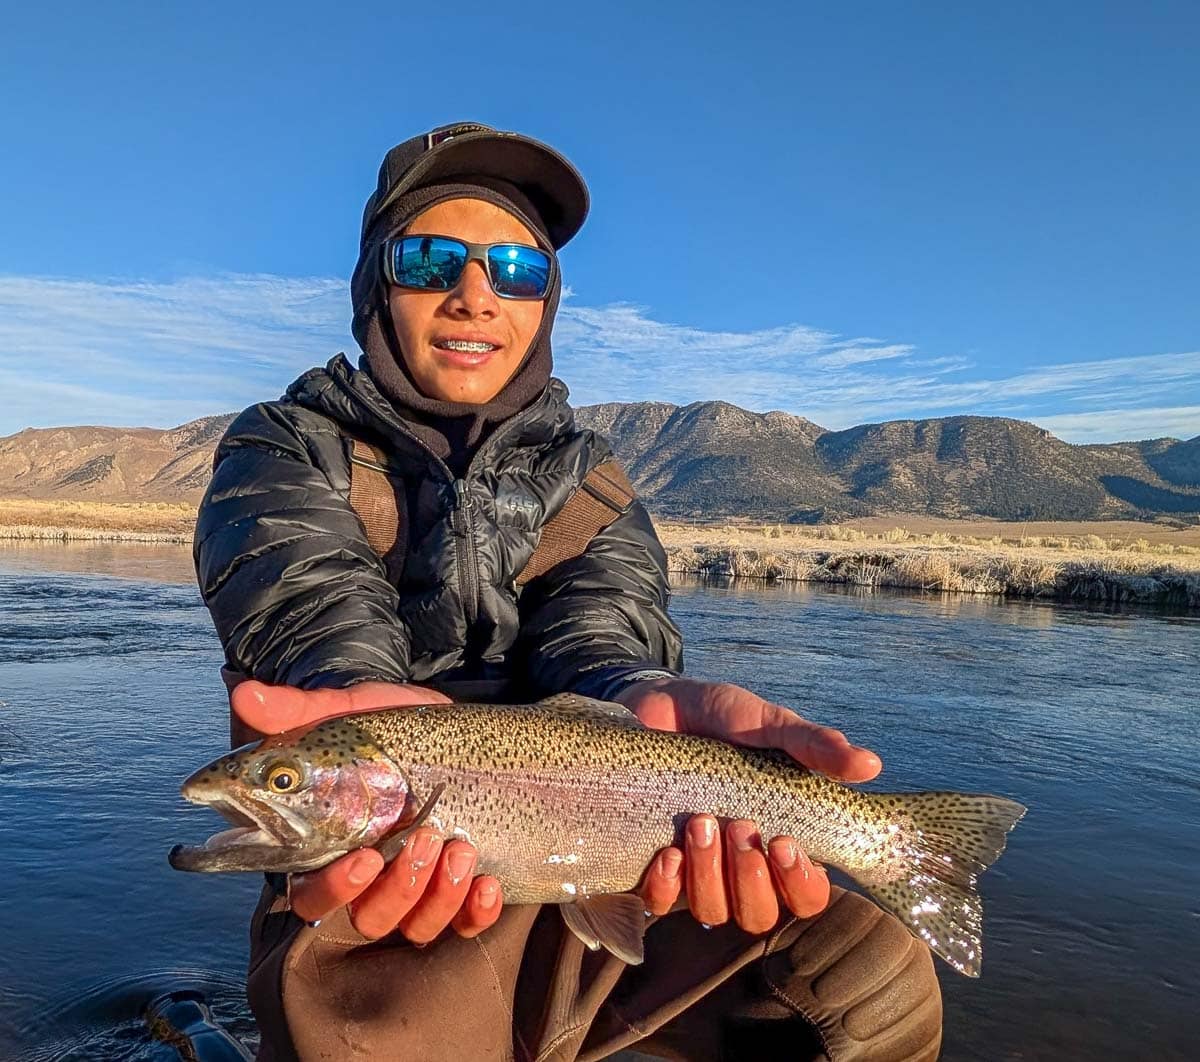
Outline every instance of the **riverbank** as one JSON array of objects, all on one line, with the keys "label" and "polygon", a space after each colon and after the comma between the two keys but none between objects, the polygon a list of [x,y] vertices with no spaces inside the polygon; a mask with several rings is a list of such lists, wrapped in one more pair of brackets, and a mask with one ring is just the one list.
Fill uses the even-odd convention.
[{"label": "riverbank", "polygon": [[[771,582],[794,581],[1054,599],[1200,606],[1200,527],[1126,522],[1008,524],[990,521],[952,521],[898,514],[827,526],[741,524],[701,525],[656,521],[673,574],[714,578],[752,578]],[[186,544],[190,541],[196,509],[186,504],[63,502],[0,498],[0,539],[8,542]]]},{"label": "riverbank", "polygon": [[[1183,605],[1200,609],[1200,528],[1154,529],[1152,537],[1132,537],[1140,525],[1042,524],[1036,529],[1058,528],[1059,534],[1026,534],[1022,525],[995,525],[989,537],[938,529],[921,532],[902,526],[861,528],[844,525],[817,527],[727,525],[720,527],[660,523],[658,527],[672,572],[710,578],[754,578],[772,582],[795,581],[1066,600]],[[963,526],[978,530],[978,522]]]},{"label": "riverbank", "polygon": [[79,501],[58,501],[0,498],[0,539],[22,541],[61,541],[190,543],[196,515],[196,506],[184,503],[140,502],[118,503]]}]

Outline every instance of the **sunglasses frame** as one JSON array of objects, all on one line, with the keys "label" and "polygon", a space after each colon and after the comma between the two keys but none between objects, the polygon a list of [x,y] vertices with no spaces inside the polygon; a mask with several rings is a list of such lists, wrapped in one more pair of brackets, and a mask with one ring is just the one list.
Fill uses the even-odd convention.
[{"label": "sunglasses frame", "polygon": [[[386,239],[382,245],[382,274],[390,285],[408,290],[430,293],[450,291],[460,282],[468,264],[472,261],[480,261],[495,297],[518,301],[543,301],[548,297],[554,282],[558,267],[556,254],[542,247],[513,241],[500,241],[488,244],[479,244],[443,234],[429,233],[406,233]],[[424,238],[446,240],[466,248],[467,254],[462,270],[452,287],[443,289],[404,284],[396,279],[394,268],[396,246],[406,240],[420,240]],[[506,294],[496,290],[489,267],[487,252],[498,247],[517,247],[546,255],[549,261],[549,271],[545,290],[542,295],[532,296]]]}]

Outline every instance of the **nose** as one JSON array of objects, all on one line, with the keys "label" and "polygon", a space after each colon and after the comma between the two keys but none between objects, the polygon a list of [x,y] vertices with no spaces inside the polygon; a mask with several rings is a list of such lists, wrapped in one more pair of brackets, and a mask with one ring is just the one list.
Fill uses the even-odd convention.
[{"label": "nose", "polygon": [[460,319],[486,318],[494,316],[499,312],[499,305],[483,264],[475,259],[468,262],[455,288],[448,294],[445,304],[447,311],[453,316]]}]

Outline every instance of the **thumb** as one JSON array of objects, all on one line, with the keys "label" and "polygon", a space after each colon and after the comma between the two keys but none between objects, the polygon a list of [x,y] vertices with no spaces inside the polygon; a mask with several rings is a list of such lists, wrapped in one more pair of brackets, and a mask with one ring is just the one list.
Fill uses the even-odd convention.
[{"label": "thumb", "polygon": [[273,734],[309,724],[323,718],[350,710],[345,690],[328,690],[306,691],[287,686],[274,686],[255,680],[248,680],[237,685],[230,694],[231,709],[246,725],[263,734]]},{"label": "thumb", "polygon": [[271,685],[255,680],[248,680],[235,687],[230,696],[232,710],[246,725],[263,734],[272,734],[304,726],[335,716],[387,707],[448,702],[449,698],[438,692],[423,687],[406,684],[381,682],[366,682],[343,689],[302,690],[296,687]]}]

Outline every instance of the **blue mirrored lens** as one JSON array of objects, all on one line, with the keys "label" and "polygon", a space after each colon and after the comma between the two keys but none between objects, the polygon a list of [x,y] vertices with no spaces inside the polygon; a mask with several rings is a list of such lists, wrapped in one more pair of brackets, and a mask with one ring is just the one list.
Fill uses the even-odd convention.
[{"label": "blue mirrored lens", "polygon": [[[390,244],[392,282],[402,286],[424,290],[449,290],[456,286],[471,255],[482,256],[485,248],[446,237],[418,236],[399,237]],[[539,299],[544,297],[549,287],[552,263],[551,256],[537,248],[516,244],[501,244],[486,248],[487,270],[491,284],[497,295],[508,298]]]},{"label": "blue mirrored lens", "polygon": [[498,295],[513,298],[541,298],[545,296],[550,282],[551,262],[549,255],[538,249],[521,245],[510,244],[491,247],[488,252],[488,271],[493,288]]},{"label": "blue mirrored lens", "polygon": [[467,249],[464,244],[449,239],[437,237],[406,237],[395,241],[393,248],[393,275],[396,283],[404,286],[430,290],[448,290],[456,285],[467,263]]}]

